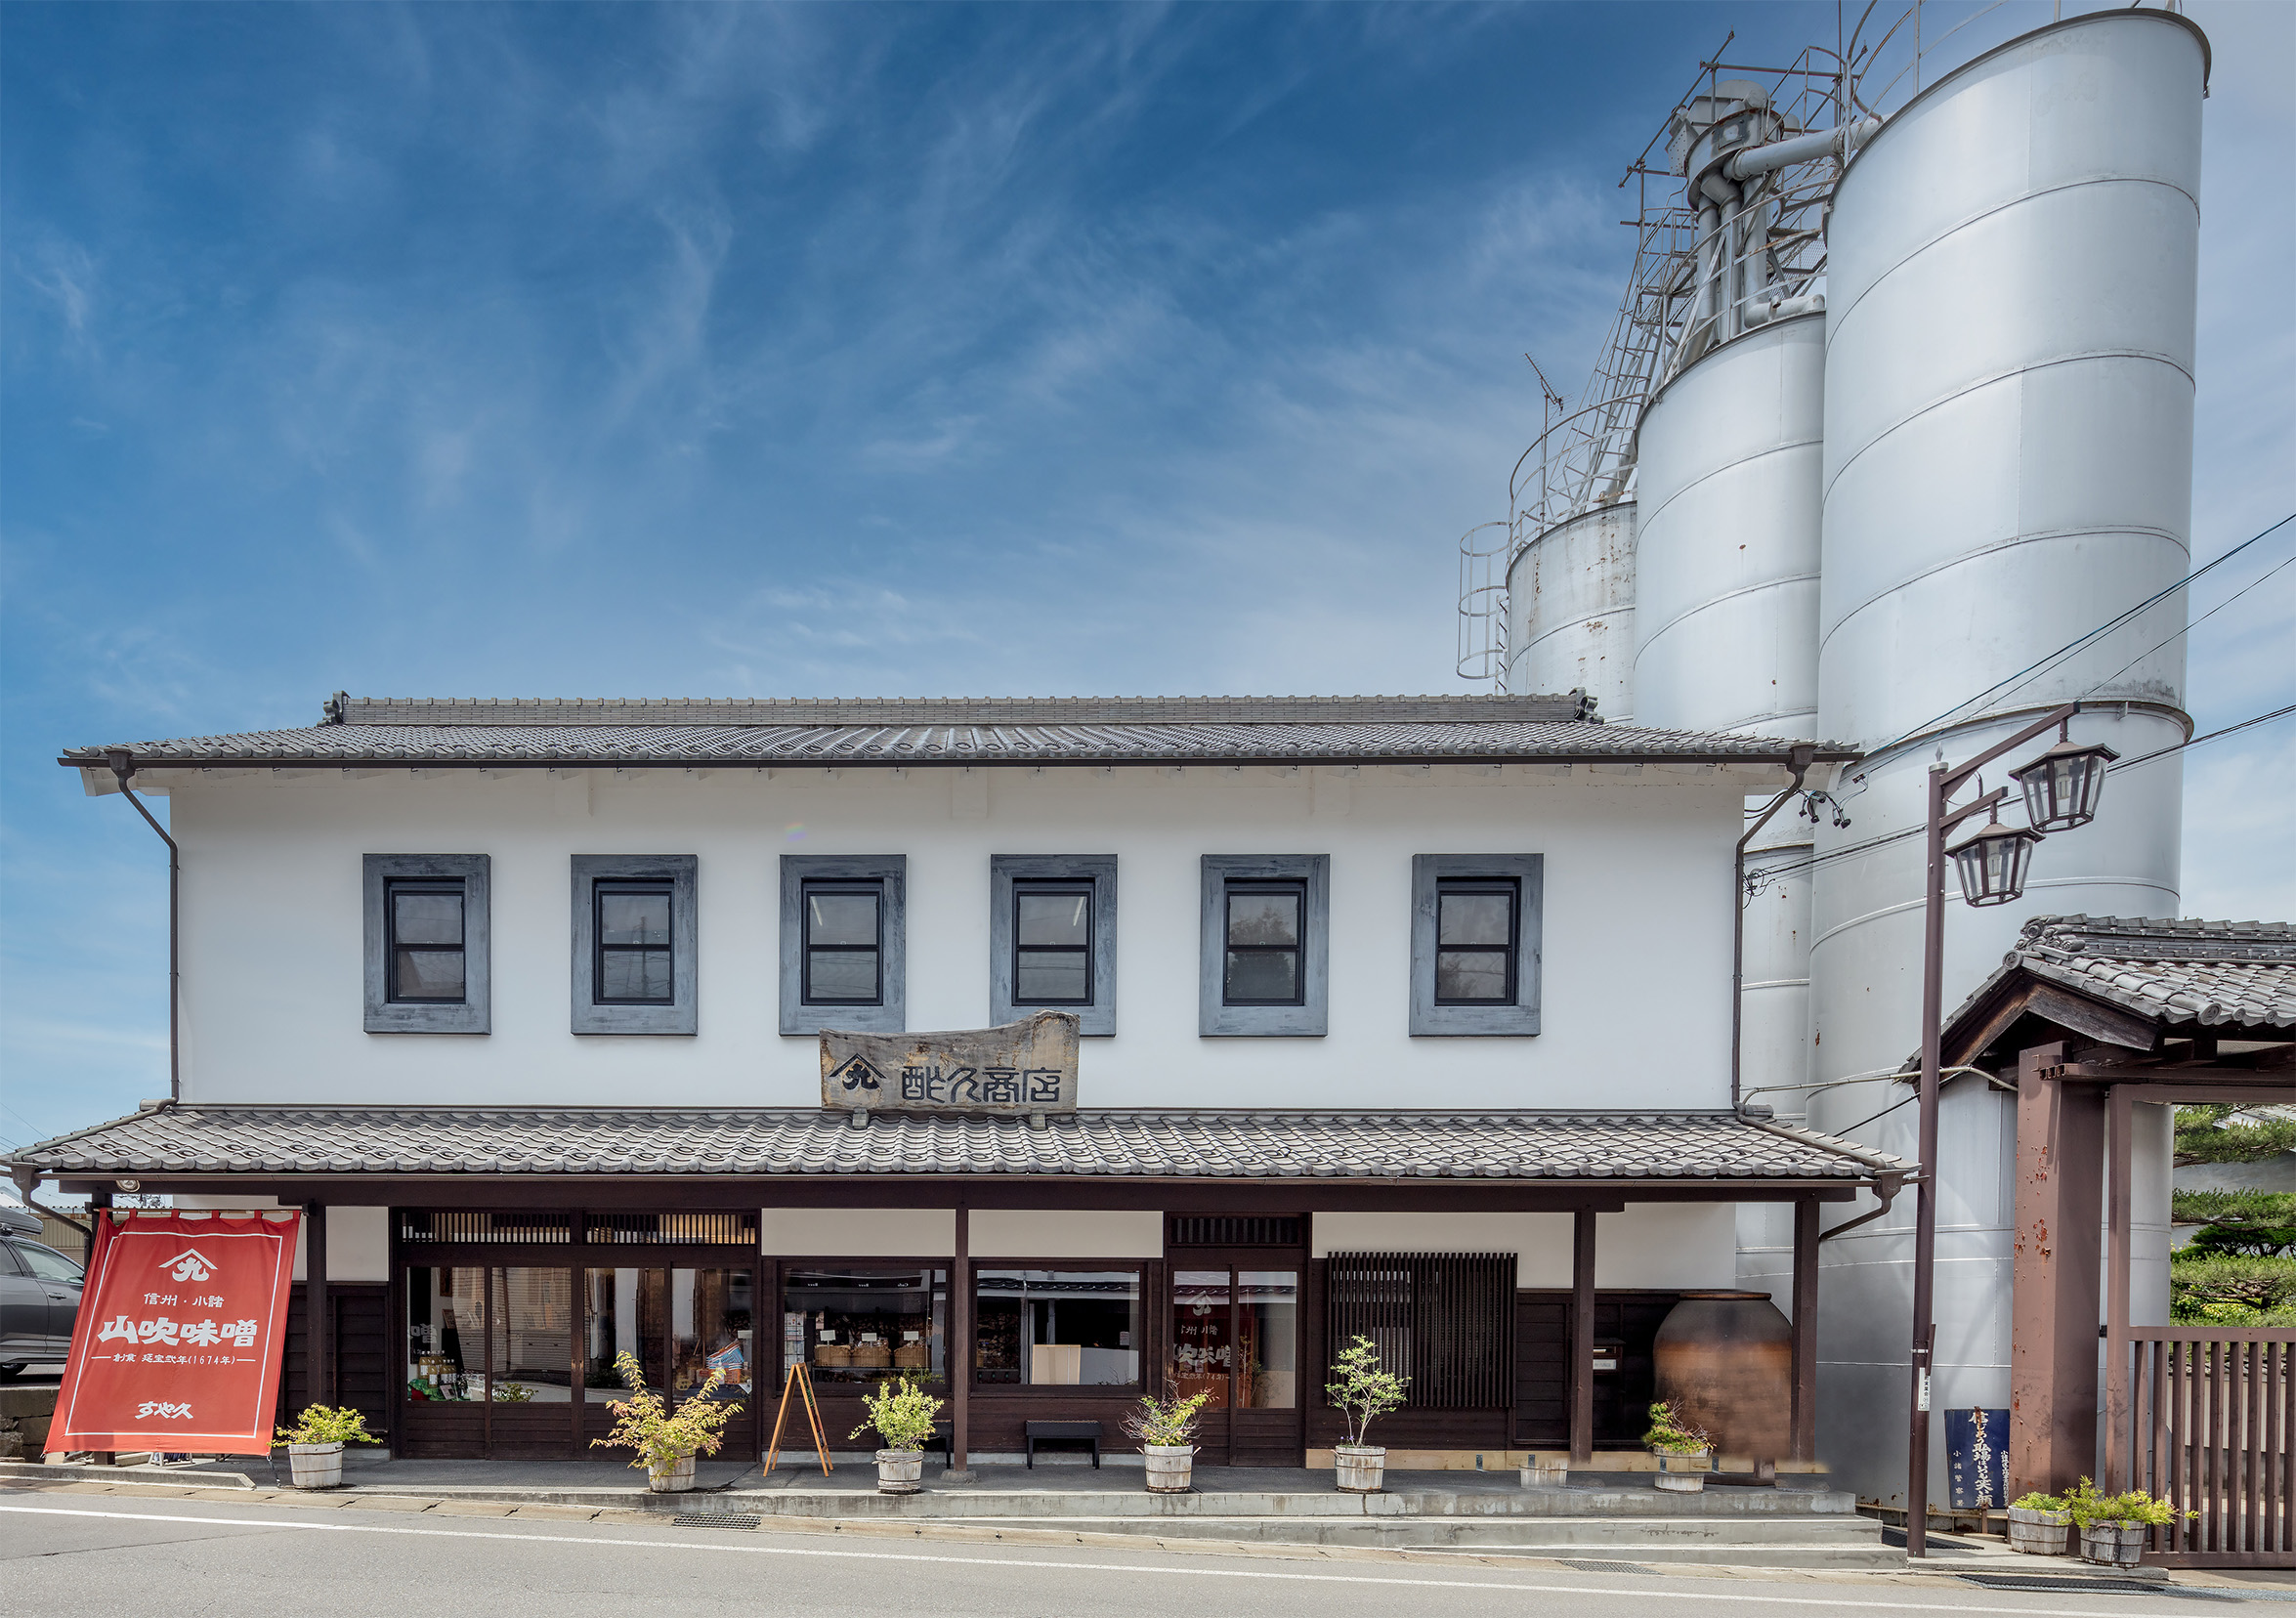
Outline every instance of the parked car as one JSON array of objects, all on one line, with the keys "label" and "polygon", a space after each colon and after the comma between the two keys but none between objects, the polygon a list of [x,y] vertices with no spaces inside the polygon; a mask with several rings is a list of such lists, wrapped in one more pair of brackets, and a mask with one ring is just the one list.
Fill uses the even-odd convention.
[{"label": "parked car", "polygon": [[11,1208],[0,1208],[0,1382],[18,1377],[31,1364],[62,1362],[68,1352],[83,1284],[83,1266],[63,1254],[31,1238],[42,1230],[38,1216]]}]

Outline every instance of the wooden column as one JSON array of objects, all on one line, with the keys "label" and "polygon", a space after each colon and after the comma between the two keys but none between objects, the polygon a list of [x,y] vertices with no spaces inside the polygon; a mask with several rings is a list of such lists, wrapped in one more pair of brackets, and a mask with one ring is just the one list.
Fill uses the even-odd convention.
[{"label": "wooden column", "polygon": [[1596,1232],[1597,1213],[1589,1207],[1574,1211],[1573,1301],[1571,1314],[1570,1423],[1570,1464],[1584,1467],[1592,1464],[1594,1437],[1593,1369],[1592,1364],[1594,1330]]},{"label": "wooden column", "polygon": [[1794,1206],[1794,1234],[1791,1283],[1792,1379],[1790,1452],[1792,1460],[1802,1463],[1815,1462],[1818,1253],[1820,1233],[1820,1206],[1814,1198],[1798,1198]]},{"label": "wooden column", "polygon": [[950,1469],[959,1471],[969,1469],[969,1393],[973,1361],[972,1295],[969,1280],[969,1247],[968,1209],[960,1202],[954,1214],[954,1256],[951,1263],[948,1304],[949,1339],[945,1356],[952,1388],[953,1433]]},{"label": "wooden column", "polygon": [[305,1384],[306,1404],[332,1404],[328,1385],[327,1326],[328,1317],[325,1210],[322,1204],[307,1204],[305,1224],[306,1281],[305,1291],[307,1370]]},{"label": "wooden column", "polygon": [[2062,1043],[2023,1050],[2019,1057],[2016,1220],[2013,1242],[2013,1306],[2009,1490],[2013,1499],[2028,1491],[2061,1492],[2096,1470],[2097,1347],[2105,1105],[2097,1086],[2047,1079],[2042,1072],[2064,1061]]},{"label": "wooden column", "polygon": [[2127,1428],[2130,1400],[2129,1326],[2131,1284],[2132,1152],[2133,1113],[2128,1086],[2118,1086],[2107,1091],[2108,1220],[2105,1314],[2106,1382],[2105,1450],[2100,1477],[2104,1491],[2116,1494],[2128,1488],[2129,1435]]}]

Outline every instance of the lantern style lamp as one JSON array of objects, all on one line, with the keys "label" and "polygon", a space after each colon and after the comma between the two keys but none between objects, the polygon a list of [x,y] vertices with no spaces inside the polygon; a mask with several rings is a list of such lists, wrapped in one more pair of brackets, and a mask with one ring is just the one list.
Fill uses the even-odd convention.
[{"label": "lantern style lamp", "polygon": [[1996,814],[1989,822],[1948,852],[1957,866],[1966,902],[1973,907],[1989,907],[2013,902],[2021,896],[2033,846],[2043,839],[2041,832],[2028,829],[2004,826]]},{"label": "lantern style lamp", "polygon": [[2022,789],[2029,823],[2039,832],[2053,832],[2087,826],[2095,817],[2108,764],[2119,756],[2114,750],[2101,744],[2077,745],[2069,740],[2069,721],[2062,723],[2059,742],[2033,763],[2009,773]]}]

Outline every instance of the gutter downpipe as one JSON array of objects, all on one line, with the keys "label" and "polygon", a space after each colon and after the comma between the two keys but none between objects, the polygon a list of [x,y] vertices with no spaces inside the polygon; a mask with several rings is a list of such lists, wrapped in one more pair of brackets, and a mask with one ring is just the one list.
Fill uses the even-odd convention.
[{"label": "gutter downpipe", "polygon": [[1792,782],[1764,810],[1736,842],[1734,853],[1733,887],[1733,947],[1729,1098],[1733,1114],[1740,1108],[1742,1080],[1743,968],[1746,850],[1749,844],[1782,806],[1799,792],[1814,757],[1815,745],[1800,743],[1789,751]]},{"label": "gutter downpipe", "polygon": [[180,849],[174,838],[163,829],[129,784],[137,768],[132,753],[122,748],[107,753],[109,765],[123,793],[169,849],[169,925],[170,1103],[180,1103]]}]

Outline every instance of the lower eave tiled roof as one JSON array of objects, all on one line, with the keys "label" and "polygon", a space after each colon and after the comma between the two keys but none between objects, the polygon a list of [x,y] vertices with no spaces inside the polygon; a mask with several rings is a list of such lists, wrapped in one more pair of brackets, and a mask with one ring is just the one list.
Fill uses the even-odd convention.
[{"label": "lower eave tiled roof", "polygon": [[1948,1030],[1992,1002],[2001,988],[2020,973],[2171,1027],[2195,1027],[2213,1032],[2246,1031],[2264,1038],[2296,1037],[2296,928],[2285,922],[2232,922],[2178,918],[2129,918],[2075,915],[2036,917],[2026,922],[2015,949],[1946,1022]]},{"label": "lower eave tiled roof", "polygon": [[17,1152],[10,1166],[50,1175],[373,1174],[387,1175],[937,1176],[979,1174],[1258,1180],[1865,1180],[1911,1171],[1903,1160],[1787,1125],[1746,1121],[1727,1113],[1102,1110],[1051,1115],[1041,1131],[1018,1118],[876,1113],[866,1128],[824,1109],[510,1109],[168,1105],[55,1138]]}]

